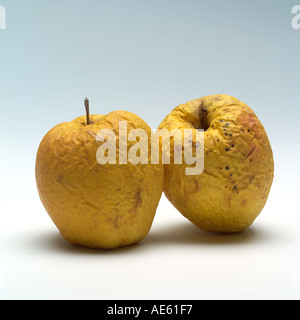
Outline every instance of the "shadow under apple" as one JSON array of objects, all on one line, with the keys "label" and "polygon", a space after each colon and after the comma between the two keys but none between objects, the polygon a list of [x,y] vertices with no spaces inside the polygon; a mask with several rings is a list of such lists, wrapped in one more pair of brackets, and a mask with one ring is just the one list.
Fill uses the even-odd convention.
[{"label": "shadow under apple", "polygon": [[141,250],[156,249],[154,248],[165,246],[179,246],[183,245],[196,246],[219,245],[242,245],[258,243],[268,241],[270,235],[263,227],[253,226],[240,233],[234,234],[222,234],[206,232],[201,230],[188,221],[174,221],[168,226],[162,226],[156,227],[154,226],[146,238],[137,244],[120,248],[113,250],[106,250],[92,249],[73,245],[64,239],[57,230],[54,230],[45,234],[36,235],[37,239],[35,238],[32,242],[41,249],[46,250],[72,254],[98,254],[109,255],[120,254],[137,253]]},{"label": "shadow under apple", "polygon": [[252,226],[242,232],[233,234],[217,233],[207,232],[200,229],[188,221],[179,221],[167,227],[163,227],[151,231],[148,236],[143,242],[148,245],[176,244],[191,245],[233,245],[249,243],[262,242],[268,239],[270,235],[260,227],[256,226]]}]

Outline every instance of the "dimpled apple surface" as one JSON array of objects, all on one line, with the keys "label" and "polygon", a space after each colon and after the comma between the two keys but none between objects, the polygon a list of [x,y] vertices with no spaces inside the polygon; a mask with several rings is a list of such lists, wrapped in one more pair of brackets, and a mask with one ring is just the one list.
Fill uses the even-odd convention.
[{"label": "dimpled apple surface", "polygon": [[269,140],[263,126],[249,106],[233,97],[219,94],[200,98],[178,106],[163,120],[159,127],[171,131],[178,128],[185,128],[204,129],[204,172],[199,175],[186,175],[185,164],[175,164],[165,165],[165,177],[164,192],[169,201],[188,219],[201,229],[214,232],[233,233],[240,232],[251,225],[265,206],[273,180],[274,164],[272,151]]},{"label": "dimpled apple surface", "polygon": [[[41,143],[37,154],[36,167],[36,178],[39,195],[46,210],[64,238],[73,244],[93,248],[112,249],[137,243],[147,235],[151,227],[162,192],[164,170],[162,165],[143,164],[139,163],[134,165],[129,162],[125,164],[99,164],[96,157],[97,150],[105,141],[96,141],[97,133],[102,129],[114,130],[117,142],[119,138],[119,121],[127,121],[128,131],[135,129],[142,129],[151,136],[151,129],[141,118],[132,113],[124,111],[116,111],[104,116],[91,115],[89,124],[85,117],[80,117],[70,122],[59,124],[47,133]],[[130,149],[135,142],[128,142],[126,148]]]}]

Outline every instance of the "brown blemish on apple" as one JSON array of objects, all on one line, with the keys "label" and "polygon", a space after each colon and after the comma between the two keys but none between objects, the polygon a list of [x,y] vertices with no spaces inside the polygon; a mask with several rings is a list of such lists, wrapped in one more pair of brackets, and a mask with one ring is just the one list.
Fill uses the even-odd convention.
[{"label": "brown blemish on apple", "polygon": [[222,100],[222,96],[218,95],[217,94],[214,98],[214,101],[221,101]]},{"label": "brown blemish on apple", "polygon": [[[257,149],[257,145],[254,145],[251,150],[248,154],[246,158],[247,159],[253,155]],[[252,160],[253,159],[250,159],[250,163]]]},{"label": "brown blemish on apple", "polygon": [[253,131],[256,132],[257,130],[258,122],[257,118],[247,113],[244,113],[240,114],[237,120],[239,124],[243,127],[241,132],[245,132],[245,130],[249,133]]},{"label": "brown blemish on apple", "polygon": [[241,206],[243,207],[247,205],[247,201],[244,197],[241,202]]},{"label": "brown blemish on apple", "polygon": [[137,200],[135,205],[135,209],[136,208],[142,204],[141,191],[140,187],[139,187],[137,192],[136,195],[136,200]]},{"label": "brown blemish on apple", "polygon": [[115,218],[114,222],[113,223],[115,228],[118,229],[120,228],[119,223],[119,217],[118,214]]},{"label": "brown blemish on apple", "polygon": [[[186,196],[188,196],[190,194],[197,193],[200,189],[200,187],[199,183],[197,179],[191,179],[193,180],[189,181],[188,185],[186,186],[185,191]],[[207,173],[207,172],[205,169],[203,173]]]},{"label": "brown blemish on apple", "polygon": [[121,228],[120,227],[119,223],[120,215],[117,209],[116,210],[115,215],[112,217],[108,218],[108,221],[117,229]]},{"label": "brown blemish on apple", "polygon": [[238,188],[238,186],[234,185],[232,190],[237,193],[239,193]]},{"label": "brown blemish on apple", "polygon": [[195,191],[193,192],[198,192],[200,188],[199,189],[199,184],[197,179],[194,179]]}]

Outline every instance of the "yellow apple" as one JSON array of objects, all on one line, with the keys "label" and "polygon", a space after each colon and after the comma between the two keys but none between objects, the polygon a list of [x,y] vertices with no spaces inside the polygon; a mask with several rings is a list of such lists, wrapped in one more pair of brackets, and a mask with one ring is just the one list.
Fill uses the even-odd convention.
[{"label": "yellow apple", "polygon": [[[125,141],[123,137],[119,137],[119,122],[127,122],[127,132],[136,129],[140,129],[149,134],[149,147],[151,143],[151,129],[141,118],[134,114],[126,111],[117,111],[104,115],[89,115],[88,100],[85,100],[87,115],[78,118],[70,122],[61,123],[48,132],[42,141],[38,150],[36,162],[36,178],[39,194],[44,207],[64,238],[73,244],[93,248],[113,249],[137,243],[147,235],[151,227],[162,192],[164,171],[163,164],[149,164],[136,163],[118,164],[119,148],[128,151],[134,146],[134,141]],[[106,143],[108,139],[97,139],[100,130],[109,130],[115,134],[117,159],[115,163],[106,163],[100,164],[97,154],[102,146]],[[105,155],[110,151],[106,150]]]},{"label": "yellow apple", "polygon": [[273,180],[274,168],[273,154],[267,134],[263,126],[251,108],[244,103],[231,96],[218,94],[197,99],[176,107],[160,124],[159,129],[166,129],[170,132],[175,129],[204,129],[204,172],[199,175],[186,175],[186,164],[177,164],[171,163],[165,165],[165,176],[164,191],[166,196],[175,207],[188,219],[201,229],[214,232],[234,233],[242,231],[251,225],[265,206]]}]

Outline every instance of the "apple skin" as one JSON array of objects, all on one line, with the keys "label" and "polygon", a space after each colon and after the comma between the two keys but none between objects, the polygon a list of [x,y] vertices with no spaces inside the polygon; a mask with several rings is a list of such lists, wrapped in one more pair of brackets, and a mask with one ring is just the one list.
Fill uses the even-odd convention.
[{"label": "apple skin", "polygon": [[[162,192],[164,175],[164,167],[160,164],[155,165],[149,164],[107,164],[101,165],[97,162],[96,153],[101,143],[95,139],[100,129],[112,129],[119,139],[119,121],[128,121],[128,131],[134,129],[143,129],[151,136],[151,129],[141,118],[134,114],[126,111],[116,111],[104,116],[96,115],[91,115],[91,124],[87,126],[86,117],[80,117],[70,122],[63,123],[58,125],[48,132],[41,142],[37,155],[36,164],[36,180],[40,198],[46,210],[64,238],[75,245],[101,249],[113,249],[134,244],[145,238],[151,227]],[[128,149],[135,143],[128,142]]]},{"label": "apple skin", "polygon": [[241,232],[252,224],[266,204],[274,176],[274,163],[272,151],[268,137],[263,126],[249,106],[235,98],[227,95],[218,94],[204,97],[178,106],[160,124],[159,129],[167,129],[171,131],[178,128],[183,129],[204,129],[204,170],[202,174],[193,176],[185,174],[186,164],[175,164],[165,165],[165,174],[164,193],[171,203],[188,219],[201,229],[212,232],[229,233]]}]

